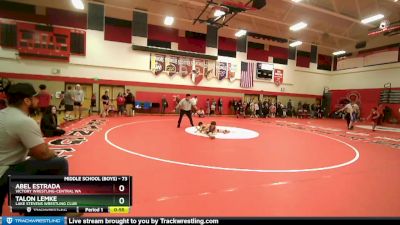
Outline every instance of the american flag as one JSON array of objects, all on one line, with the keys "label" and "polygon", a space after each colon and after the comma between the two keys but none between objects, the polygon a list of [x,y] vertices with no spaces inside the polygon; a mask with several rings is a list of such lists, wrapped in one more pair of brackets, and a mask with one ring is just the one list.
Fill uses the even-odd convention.
[{"label": "american flag", "polygon": [[253,87],[253,79],[255,68],[255,63],[249,62],[250,63],[245,62],[241,62],[241,74],[240,87],[245,88],[249,88]]}]

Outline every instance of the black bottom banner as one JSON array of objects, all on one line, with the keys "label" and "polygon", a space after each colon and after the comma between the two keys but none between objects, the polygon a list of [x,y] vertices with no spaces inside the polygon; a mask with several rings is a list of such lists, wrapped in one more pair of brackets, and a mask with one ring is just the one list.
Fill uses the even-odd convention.
[{"label": "black bottom banner", "polygon": [[1,219],[2,225],[72,225],[149,225],[173,225],[177,224],[188,225],[227,225],[231,224],[246,225],[253,225],[284,224],[288,223],[292,224],[296,224],[304,222],[306,225],[313,224],[317,225],[324,224],[342,224],[348,222],[352,224],[355,222],[374,222],[378,224],[400,224],[400,218],[292,218],[230,218],[214,218],[192,217],[113,217],[63,217],[41,216],[21,216],[19,217],[2,217]]},{"label": "black bottom banner", "polygon": [[128,217],[108,217],[106,218],[67,218],[67,225],[90,224],[98,224],[121,225],[127,224],[131,225],[173,225],[177,224],[198,225],[228,225],[232,224],[243,225],[258,225],[277,224],[294,223],[303,222],[307,224],[336,224],[345,222],[349,222],[353,223],[358,221],[363,222],[377,222],[380,224],[397,224],[400,222],[400,218],[328,218],[258,218],[217,218],[189,217],[148,217],[144,218]]}]

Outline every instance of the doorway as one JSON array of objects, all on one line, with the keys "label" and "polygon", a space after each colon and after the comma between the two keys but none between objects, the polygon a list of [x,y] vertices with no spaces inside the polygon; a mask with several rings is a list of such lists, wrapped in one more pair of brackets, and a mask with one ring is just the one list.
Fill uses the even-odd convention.
[{"label": "doorway", "polygon": [[[83,111],[89,110],[90,109],[91,97],[93,93],[93,85],[91,84],[80,84],[82,91],[83,89],[84,95],[84,100],[83,107]],[[71,90],[75,91],[75,86],[79,83],[66,83],[65,86],[65,90],[68,90],[68,87],[71,87]]]},{"label": "doorway", "polygon": [[103,110],[102,97],[105,93],[106,89],[107,90],[110,98],[110,105],[112,105],[115,111],[116,109],[117,111],[117,102],[116,100],[119,93],[124,94],[125,90],[125,87],[123,86],[102,85],[101,86],[100,84],[99,91],[99,104],[100,112],[104,111]]},{"label": "doorway", "polygon": [[257,102],[259,101],[260,96],[255,94],[245,94],[244,97],[244,102],[248,103],[252,101]]}]

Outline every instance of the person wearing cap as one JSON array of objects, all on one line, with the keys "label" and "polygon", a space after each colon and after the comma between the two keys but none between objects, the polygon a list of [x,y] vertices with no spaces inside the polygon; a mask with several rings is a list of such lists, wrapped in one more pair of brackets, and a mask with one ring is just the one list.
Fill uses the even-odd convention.
[{"label": "person wearing cap", "polygon": [[186,94],[186,98],[185,98],[181,100],[180,101],[177,106],[176,109],[180,109],[180,114],[178,122],[177,128],[180,128],[181,121],[184,114],[189,118],[191,126],[194,126],[192,118],[192,112],[191,114],[192,106],[196,111],[197,109],[196,107],[190,99],[190,94]]},{"label": "person wearing cap", "polygon": [[[8,188],[8,175],[68,175],[68,162],[63,158],[58,158],[53,150],[49,149],[47,143],[45,143],[39,126],[36,121],[28,116],[31,111],[38,107],[38,100],[36,91],[31,84],[25,83],[20,83],[9,86],[11,87],[7,90],[8,107],[0,111],[0,202],[0,216],[2,213],[2,207]],[[29,154],[30,158],[26,159]]]},{"label": "person wearing cap", "polygon": [[[79,84],[77,84],[75,88],[74,95],[73,94],[74,100],[74,115],[75,119],[79,119],[83,118],[82,115],[82,108],[84,101],[84,93]],[[77,118],[77,114],[76,116],[77,110],[79,113]]]}]

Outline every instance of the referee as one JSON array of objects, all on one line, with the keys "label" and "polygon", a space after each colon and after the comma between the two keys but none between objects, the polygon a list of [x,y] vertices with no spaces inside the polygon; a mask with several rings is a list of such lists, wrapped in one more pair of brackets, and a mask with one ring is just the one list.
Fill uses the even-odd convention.
[{"label": "referee", "polygon": [[192,107],[196,110],[197,110],[196,106],[194,104],[190,99],[190,94],[186,94],[186,97],[180,101],[176,108],[178,109],[179,107],[180,111],[180,114],[178,122],[177,128],[180,128],[181,121],[184,114],[186,114],[188,117],[190,121],[191,126],[194,126],[192,118],[191,111]]}]

